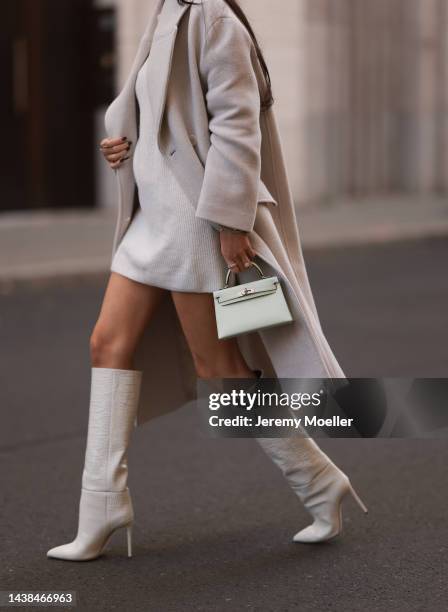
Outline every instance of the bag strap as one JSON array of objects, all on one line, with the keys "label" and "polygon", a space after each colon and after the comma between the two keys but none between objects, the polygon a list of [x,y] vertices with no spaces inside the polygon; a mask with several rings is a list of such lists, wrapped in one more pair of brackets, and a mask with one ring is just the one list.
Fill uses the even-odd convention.
[{"label": "bag strap", "polygon": [[[260,279],[264,279],[267,278],[264,274],[262,270],[259,265],[252,261],[250,264],[251,266],[255,267],[260,277]],[[229,287],[229,283],[230,277],[233,273],[231,268],[228,268],[228,270],[226,276],[225,284],[224,289],[230,288]]]}]

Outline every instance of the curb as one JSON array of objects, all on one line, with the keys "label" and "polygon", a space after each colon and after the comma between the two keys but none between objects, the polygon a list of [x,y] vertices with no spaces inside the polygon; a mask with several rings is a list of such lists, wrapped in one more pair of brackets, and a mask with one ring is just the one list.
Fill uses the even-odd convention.
[{"label": "curb", "polygon": [[[112,239],[116,213],[112,211],[87,212],[81,211],[55,212],[42,210],[37,213],[7,213],[0,217],[0,244],[4,244],[0,257],[0,288],[2,293],[8,292],[18,284],[71,281],[109,276]],[[304,252],[324,251],[334,249],[372,247],[401,242],[448,238],[448,209],[446,200],[442,198],[431,198],[427,200],[378,198],[369,202],[355,201],[344,201],[309,209],[305,208],[297,210],[299,233]],[[76,236],[82,236],[81,244]]]},{"label": "curb", "polygon": [[[45,262],[36,264],[13,266],[9,268],[0,268],[0,294],[7,294],[18,286],[35,285],[41,286],[47,283],[53,283],[95,281],[106,279],[109,274],[110,258],[98,257],[94,258],[63,260],[55,262]],[[368,237],[360,235],[351,239],[317,240],[302,243],[304,253],[316,252],[337,249],[344,249],[380,246],[389,244],[437,239],[448,239],[448,228],[440,227],[424,233],[420,232],[410,232],[405,234],[391,231],[387,236],[382,233],[378,234],[372,234]]]}]

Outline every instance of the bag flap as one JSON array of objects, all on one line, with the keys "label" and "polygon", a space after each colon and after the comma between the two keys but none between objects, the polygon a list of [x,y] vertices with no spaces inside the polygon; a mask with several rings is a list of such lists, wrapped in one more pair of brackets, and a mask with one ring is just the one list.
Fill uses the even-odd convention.
[{"label": "bag flap", "polygon": [[277,277],[271,277],[259,280],[219,290],[213,293],[214,297],[220,305],[228,304],[255,298],[273,293],[278,289],[279,282]]}]

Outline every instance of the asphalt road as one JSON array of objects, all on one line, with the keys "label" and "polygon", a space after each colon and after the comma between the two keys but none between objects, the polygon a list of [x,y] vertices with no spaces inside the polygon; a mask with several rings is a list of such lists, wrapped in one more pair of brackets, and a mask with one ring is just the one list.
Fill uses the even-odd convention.
[{"label": "asphalt road", "polygon": [[[366,518],[351,501],[345,505],[343,536],[330,544],[311,546],[291,544],[291,536],[308,521],[306,513],[256,443],[250,440],[212,439],[201,433],[196,412],[187,408],[135,431],[130,454],[130,482],[136,514],[133,559],[125,558],[125,533],[115,533],[103,558],[82,564],[46,559],[47,549],[70,540],[75,536],[87,418],[89,382],[88,337],[99,309],[105,277],[0,287],[1,387],[0,468],[1,536],[0,590],[76,590],[79,610],[164,611],[361,611],[443,611],[448,607],[447,566],[448,551],[447,492],[448,443],[444,440],[323,440],[321,446],[347,472],[371,511]],[[446,376],[448,361],[448,286],[446,279],[448,240],[436,240],[305,253],[323,327],[345,371],[352,376]]]}]

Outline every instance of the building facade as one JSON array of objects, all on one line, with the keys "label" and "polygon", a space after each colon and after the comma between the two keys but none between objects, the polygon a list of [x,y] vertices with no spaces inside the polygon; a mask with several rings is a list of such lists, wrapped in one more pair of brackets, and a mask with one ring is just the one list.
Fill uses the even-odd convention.
[{"label": "building facade", "polygon": [[[292,188],[298,206],[306,206],[348,197],[357,199],[380,194],[445,194],[448,189],[448,42],[448,2],[439,0],[240,0],[252,23],[271,71],[277,115],[284,145]],[[1,26],[1,66],[4,94],[0,99],[3,132],[12,148],[3,164],[3,198],[0,209],[115,205],[113,178],[96,146],[104,135],[104,109],[124,82],[154,0],[5,0]],[[60,154],[61,141],[71,143],[64,156]]]},{"label": "building facade", "polygon": [[[270,68],[277,110],[293,191],[299,206],[342,197],[362,197],[382,193],[446,193],[448,178],[447,154],[448,140],[448,57],[447,52],[448,6],[445,0],[285,0],[240,0],[250,18]],[[148,0],[112,0],[117,12],[117,88],[123,83],[150,8]]]}]

